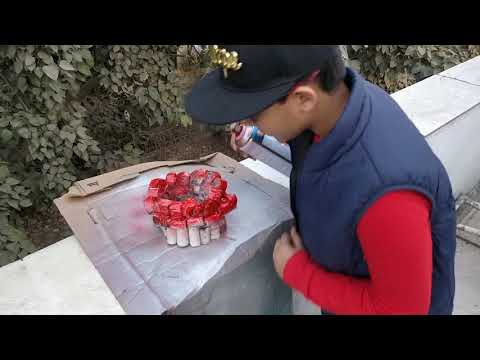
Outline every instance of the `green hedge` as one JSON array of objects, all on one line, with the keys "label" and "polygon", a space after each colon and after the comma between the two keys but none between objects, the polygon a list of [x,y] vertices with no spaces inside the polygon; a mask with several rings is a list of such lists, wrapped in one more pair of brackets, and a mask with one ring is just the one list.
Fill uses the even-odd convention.
[{"label": "green hedge", "polygon": [[[199,77],[199,70],[190,72],[177,66],[181,57],[184,65],[197,65],[190,46],[181,48],[177,45],[115,45],[101,46],[67,45],[31,45],[27,46],[3,45],[0,49],[0,257],[0,266],[33,252],[34,247],[21,230],[23,209],[33,207],[37,209],[51,205],[51,200],[67,191],[78,177],[102,172],[113,157],[133,163],[137,162],[141,151],[132,144],[124,144],[113,152],[102,150],[102,143],[108,139],[94,138],[96,124],[88,120],[88,112],[81,102],[89,87],[99,85],[113,97],[127,98],[137,106],[150,126],[154,126],[167,120],[188,126],[191,122],[183,109],[183,91],[193,74]],[[134,121],[125,117],[123,122]]]},{"label": "green hedge", "polygon": [[407,87],[432,75],[443,71],[451,67],[466,61],[476,56],[480,55],[480,45],[348,45],[347,48],[351,66],[359,71],[370,81],[378,85],[391,93]]}]

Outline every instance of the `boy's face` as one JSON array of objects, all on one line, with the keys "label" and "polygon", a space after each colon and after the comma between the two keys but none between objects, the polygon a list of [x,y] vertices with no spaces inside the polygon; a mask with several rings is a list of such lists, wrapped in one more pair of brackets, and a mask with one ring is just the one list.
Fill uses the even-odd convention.
[{"label": "boy's face", "polygon": [[315,110],[319,104],[319,93],[314,86],[301,86],[288,96],[285,101],[278,102],[266,109],[249,120],[265,134],[275,137],[280,142],[287,142],[295,138],[301,134],[306,130],[310,128],[312,119],[315,115]]}]

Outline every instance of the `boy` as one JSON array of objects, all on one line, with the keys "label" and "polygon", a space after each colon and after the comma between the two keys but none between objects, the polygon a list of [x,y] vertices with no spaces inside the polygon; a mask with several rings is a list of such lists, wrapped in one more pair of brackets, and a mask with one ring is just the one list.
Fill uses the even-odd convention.
[{"label": "boy", "polygon": [[344,65],[338,46],[312,45],[225,45],[213,50],[214,62],[220,67],[200,80],[186,99],[186,109],[195,120],[210,124],[231,124],[242,121],[252,122],[263,132],[289,144],[292,152],[291,203],[297,226],[277,241],[273,255],[275,269],[286,283],[328,314],[344,315],[421,314],[452,314],[455,290],[454,261],[456,242],[456,225],[455,202],[447,173],[418,130],[389,95]]}]

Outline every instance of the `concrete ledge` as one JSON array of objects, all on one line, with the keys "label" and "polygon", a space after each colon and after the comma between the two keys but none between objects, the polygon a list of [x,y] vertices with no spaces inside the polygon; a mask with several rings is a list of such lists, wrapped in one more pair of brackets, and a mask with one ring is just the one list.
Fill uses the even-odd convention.
[{"label": "concrete ledge", "polygon": [[61,314],[66,315],[80,315],[84,314],[99,315],[114,315],[125,314],[122,308],[80,246],[74,236],[64,240],[26,257],[23,261],[18,261],[5,266],[0,269],[0,314],[6,314],[13,315],[17,314],[30,315],[40,314],[51,315]]},{"label": "concrete ledge", "polygon": [[445,166],[450,176],[455,196],[467,193],[473,188],[480,178],[480,142],[477,138],[480,131],[480,56],[391,95],[409,116],[420,131],[426,138],[433,150]]}]

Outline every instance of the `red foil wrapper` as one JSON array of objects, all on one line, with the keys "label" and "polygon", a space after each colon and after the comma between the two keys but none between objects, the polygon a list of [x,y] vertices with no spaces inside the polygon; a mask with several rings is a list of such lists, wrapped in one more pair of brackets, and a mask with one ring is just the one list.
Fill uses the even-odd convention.
[{"label": "red foil wrapper", "polygon": [[216,201],[211,200],[207,199],[204,203],[203,214],[204,217],[208,217],[211,216],[217,212],[219,205]]},{"label": "red foil wrapper", "polygon": [[174,189],[173,187],[169,193],[173,198],[177,199],[181,197],[183,197],[189,194],[189,189],[186,187],[180,186],[176,186]]},{"label": "red foil wrapper", "polygon": [[156,198],[151,196],[148,196],[144,201],[144,206],[145,210],[148,214],[152,214],[154,210],[154,207],[156,202]]},{"label": "red foil wrapper", "polygon": [[[145,209],[152,217],[154,222],[157,226],[168,227],[175,230],[186,230],[188,226],[194,227],[211,226],[209,233],[212,238],[218,239],[219,226],[223,228],[226,224],[224,215],[236,208],[237,204],[237,197],[226,193],[228,186],[227,181],[223,180],[218,172],[203,170],[196,170],[189,175],[186,171],[178,174],[171,172],[166,176],[166,180],[160,179],[154,179],[149,183],[148,194],[144,201]],[[190,228],[186,238],[183,231],[178,232],[177,246],[188,246],[189,235],[194,237],[190,241],[190,246],[197,246],[198,235],[196,229]]]},{"label": "red foil wrapper", "polygon": [[190,175],[186,172],[180,172],[182,173],[178,173],[176,179],[176,185],[179,186],[183,187],[188,188],[190,184]]},{"label": "red foil wrapper", "polygon": [[176,180],[177,176],[175,173],[171,173],[167,174],[166,178],[166,182],[170,185],[174,185],[176,184]]},{"label": "red foil wrapper", "polygon": [[207,174],[205,180],[205,184],[212,184],[215,179],[221,179],[221,177],[220,173],[212,171],[207,171]]},{"label": "red foil wrapper", "polygon": [[216,180],[215,178],[211,185],[212,188],[219,189],[225,191],[227,190],[228,185],[227,181],[224,180],[220,178],[217,178]]},{"label": "red foil wrapper", "polygon": [[183,210],[183,204],[180,202],[172,202],[172,203],[169,207],[169,213],[171,218],[176,220],[183,219],[184,219]]},{"label": "red foil wrapper", "polygon": [[170,218],[168,221],[168,226],[172,228],[173,229],[183,229],[187,228],[187,224],[185,220],[179,219],[180,220]]},{"label": "red foil wrapper", "polygon": [[153,216],[153,221],[155,225],[160,226],[167,227],[168,225],[168,215],[169,214],[165,215],[158,213],[154,213]]},{"label": "red foil wrapper", "polygon": [[191,184],[195,184],[198,185],[202,184],[205,179],[207,175],[207,171],[202,169],[198,170],[196,170],[190,174],[190,180]]},{"label": "red foil wrapper", "polygon": [[164,191],[167,184],[165,180],[161,179],[153,179],[149,184],[148,190],[147,197],[151,196],[154,197],[159,197]]},{"label": "red foil wrapper", "polygon": [[165,192],[168,185],[168,182],[166,180],[160,179],[159,184],[158,182],[158,187],[159,195]]},{"label": "red foil wrapper", "polygon": [[167,217],[169,214],[169,206],[173,204],[173,201],[166,199],[158,199],[155,204],[154,207],[154,212],[166,215]]},{"label": "red foil wrapper", "polygon": [[236,208],[238,203],[238,199],[236,195],[234,194],[226,194],[226,196],[229,200],[231,204],[232,208],[232,210]]},{"label": "red foil wrapper", "polygon": [[149,185],[149,189],[158,189],[159,187],[160,181],[163,181],[160,179],[154,179],[150,181]]},{"label": "red foil wrapper", "polygon": [[190,226],[199,226],[199,227],[204,225],[204,221],[202,217],[194,217],[187,220],[187,224]]},{"label": "red foil wrapper", "polygon": [[229,195],[227,194],[222,198],[220,202],[219,211],[222,215],[226,215],[227,214],[236,208],[237,204],[237,199],[235,195]]},{"label": "red foil wrapper", "polygon": [[212,200],[218,202],[220,202],[224,194],[224,191],[221,189],[211,188],[208,193],[207,198],[208,200]]},{"label": "red foil wrapper", "polygon": [[202,203],[198,203],[196,207],[194,208],[193,215],[194,217],[198,217],[202,216],[204,208],[204,204]]},{"label": "red foil wrapper", "polygon": [[221,215],[216,213],[206,218],[205,217],[205,222],[207,226],[211,225],[212,224],[217,223],[221,220],[222,216]]},{"label": "red foil wrapper", "polygon": [[183,213],[186,218],[190,218],[190,217],[194,216],[195,210],[198,204],[196,200],[192,199],[190,199],[183,202]]}]

